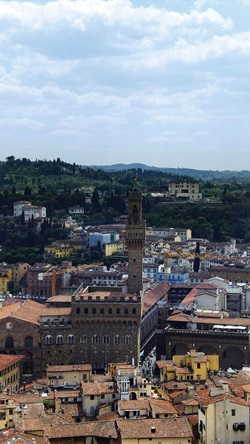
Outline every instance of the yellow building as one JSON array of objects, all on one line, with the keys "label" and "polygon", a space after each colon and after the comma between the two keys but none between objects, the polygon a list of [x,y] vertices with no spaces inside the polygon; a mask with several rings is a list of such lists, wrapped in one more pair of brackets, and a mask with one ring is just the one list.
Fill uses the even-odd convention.
[{"label": "yellow building", "polygon": [[125,250],[124,249],[124,243],[121,241],[118,242],[108,243],[105,244],[105,256],[110,256],[114,253],[119,253],[123,255]]},{"label": "yellow building", "polygon": [[13,274],[12,271],[12,267],[4,263],[0,265],[0,294],[3,295],[9,293],[10,284],[12,283],[12,278]]},{"label": "yellow building", "polygon": [[6,429],[14,426],[14,411],[18,404],[15,403],[13,399],[4,395],[3,394],[0,398],[0,430]]},{"label": "yellow building", "polygon": [[219,355],[204,355],[204,353],[200,353],[195,350],[192,350],[185,355],[174,355],[172,361],[157,361],[156,364],[160,371],[160,382],[175,380],[178,381],[202,381],[206,380],[209,376],[209,372],[215,371],[219,370]]},{"label": "yellow building", "polygon": [[14,289],[18,289],[19,288],[21,279],[26,275],[27,271],[30,266],[28,263],[18,263],[13,265],[12,266],[12,271],[13,275],[12,277],[13,281],[13,285]]},{"label": "yellow building", "polygon": [[46,246],[45,246],[44,250],[47,255],[51,257],[58,258],[62,258],[71,256],[78,252],[83,248],[80,244],[73,245],[62,243],[58,244],[54,244]]},{"label": "yellow building", "polygon": [[10,391],[15,391],[19,390],[20,378],[20,367],[22,359],[25,358],[23,355],[10,355],[0,354],[0,390],[7,389]]}]

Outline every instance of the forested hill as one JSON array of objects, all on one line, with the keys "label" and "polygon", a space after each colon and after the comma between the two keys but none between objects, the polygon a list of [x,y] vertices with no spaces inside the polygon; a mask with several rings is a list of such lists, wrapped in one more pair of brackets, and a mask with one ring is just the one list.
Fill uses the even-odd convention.
[{"label": "forested hill", "polygon": [[[43,261],[44,246],[58,240],[65,241],[70,234],[70,230],[65,228],[65,222],[71,207],[78,206],[84,209],[84,216],[76,218],[79,224],[113,223],[121,215],[126,214],[128,195],[136,176],[143,195],[143,217],[149,226],[157,226],[190,228],[194,237],[204,238],[216,242],[227,241],[233,238],[242,243],[250,243],[250,176],[239,177],[204,179],[199,181],[203,199],[197,202],[188,202],[185,197],[176,198],[167,194],[169,181],[180,177],[176,172],[190,172],[182,177],[195,177],[194,170],[167,170],[175,173],[164,172],[159,169],[146,170],[139,164],[127,165],[127,169],[119,169],[119,171],[106,171],[67,163],[57,159],[52,161],[42,160],[31,161],[25,158],[19,159],[9,156],[5,161],[0,163],[0,262],[12,263],[26,261],[31,264]],[[46,206],[46,218],[38,231],[33,219],[25,224],[22,217],[13,218],[13,204],[18,201],[29,201],[33,205]],[[73,263],[99,260],[103,252],[99,251],[87,251],[83,257],[75,257]]]},{"label": "forested hill", "polygon": [[250,179],[250,171],[246,170],[238,171],[222,170],[224,171],[214,170],[200,170],[184,168],[173,168],[161,167],[149,166],[144,164],[138,163],[126,164],[120,163],[111,165],[99,166],[95,165],[91,167],[95,169],[100,169],[104,171],[109,172],[122,171],[132,169],[138,169],[142,171],[151,171],[160,172],[168,174],[175,176],[180,176],[191,177],[197,179],[204,180],[208,180],[243,179]]}]

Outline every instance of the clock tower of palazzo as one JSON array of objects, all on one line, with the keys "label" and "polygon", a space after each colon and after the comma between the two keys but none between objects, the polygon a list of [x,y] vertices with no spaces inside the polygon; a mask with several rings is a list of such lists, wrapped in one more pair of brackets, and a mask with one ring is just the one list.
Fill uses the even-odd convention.
[{"label": "clock tower of palazzo", "polygon": [[135,179],[133,189],[130,193],[129,191],[128,218],[126,225],[126,241],[128,252],[128,292],[131,294],[135,294],[139,295],[143,288],[143,252],[145,244],[145,221],[142,220],[142,195],[137,186],[137,182]]}]

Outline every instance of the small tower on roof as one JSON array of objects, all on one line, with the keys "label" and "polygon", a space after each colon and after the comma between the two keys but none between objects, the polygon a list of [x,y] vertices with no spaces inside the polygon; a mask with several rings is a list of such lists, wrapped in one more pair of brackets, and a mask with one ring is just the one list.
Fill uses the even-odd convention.
[{"label": "small tower on roof", "polygon": [[133,190],[129,193],[128,216],[126,227],[126,240],[128,251],[128,292],[132,294],[140,294],[143,288],[143,252],[145,244],[145,221],[142,220],[142,195],[137,186],[137,179],[134,180]]}]

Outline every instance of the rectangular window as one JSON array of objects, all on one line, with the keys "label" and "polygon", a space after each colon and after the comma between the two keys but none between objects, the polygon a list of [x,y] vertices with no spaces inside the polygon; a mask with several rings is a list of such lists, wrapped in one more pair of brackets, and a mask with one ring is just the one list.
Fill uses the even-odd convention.
[{"label": "rectangular window", "polygon": [[94,400],[94,395],[90,395],[90,399],[93,400]]},{"label": "rectangular window", "polygon": [[231,410],[231,415],[234,416],[236,415],[236,410],[234,409]]}]

